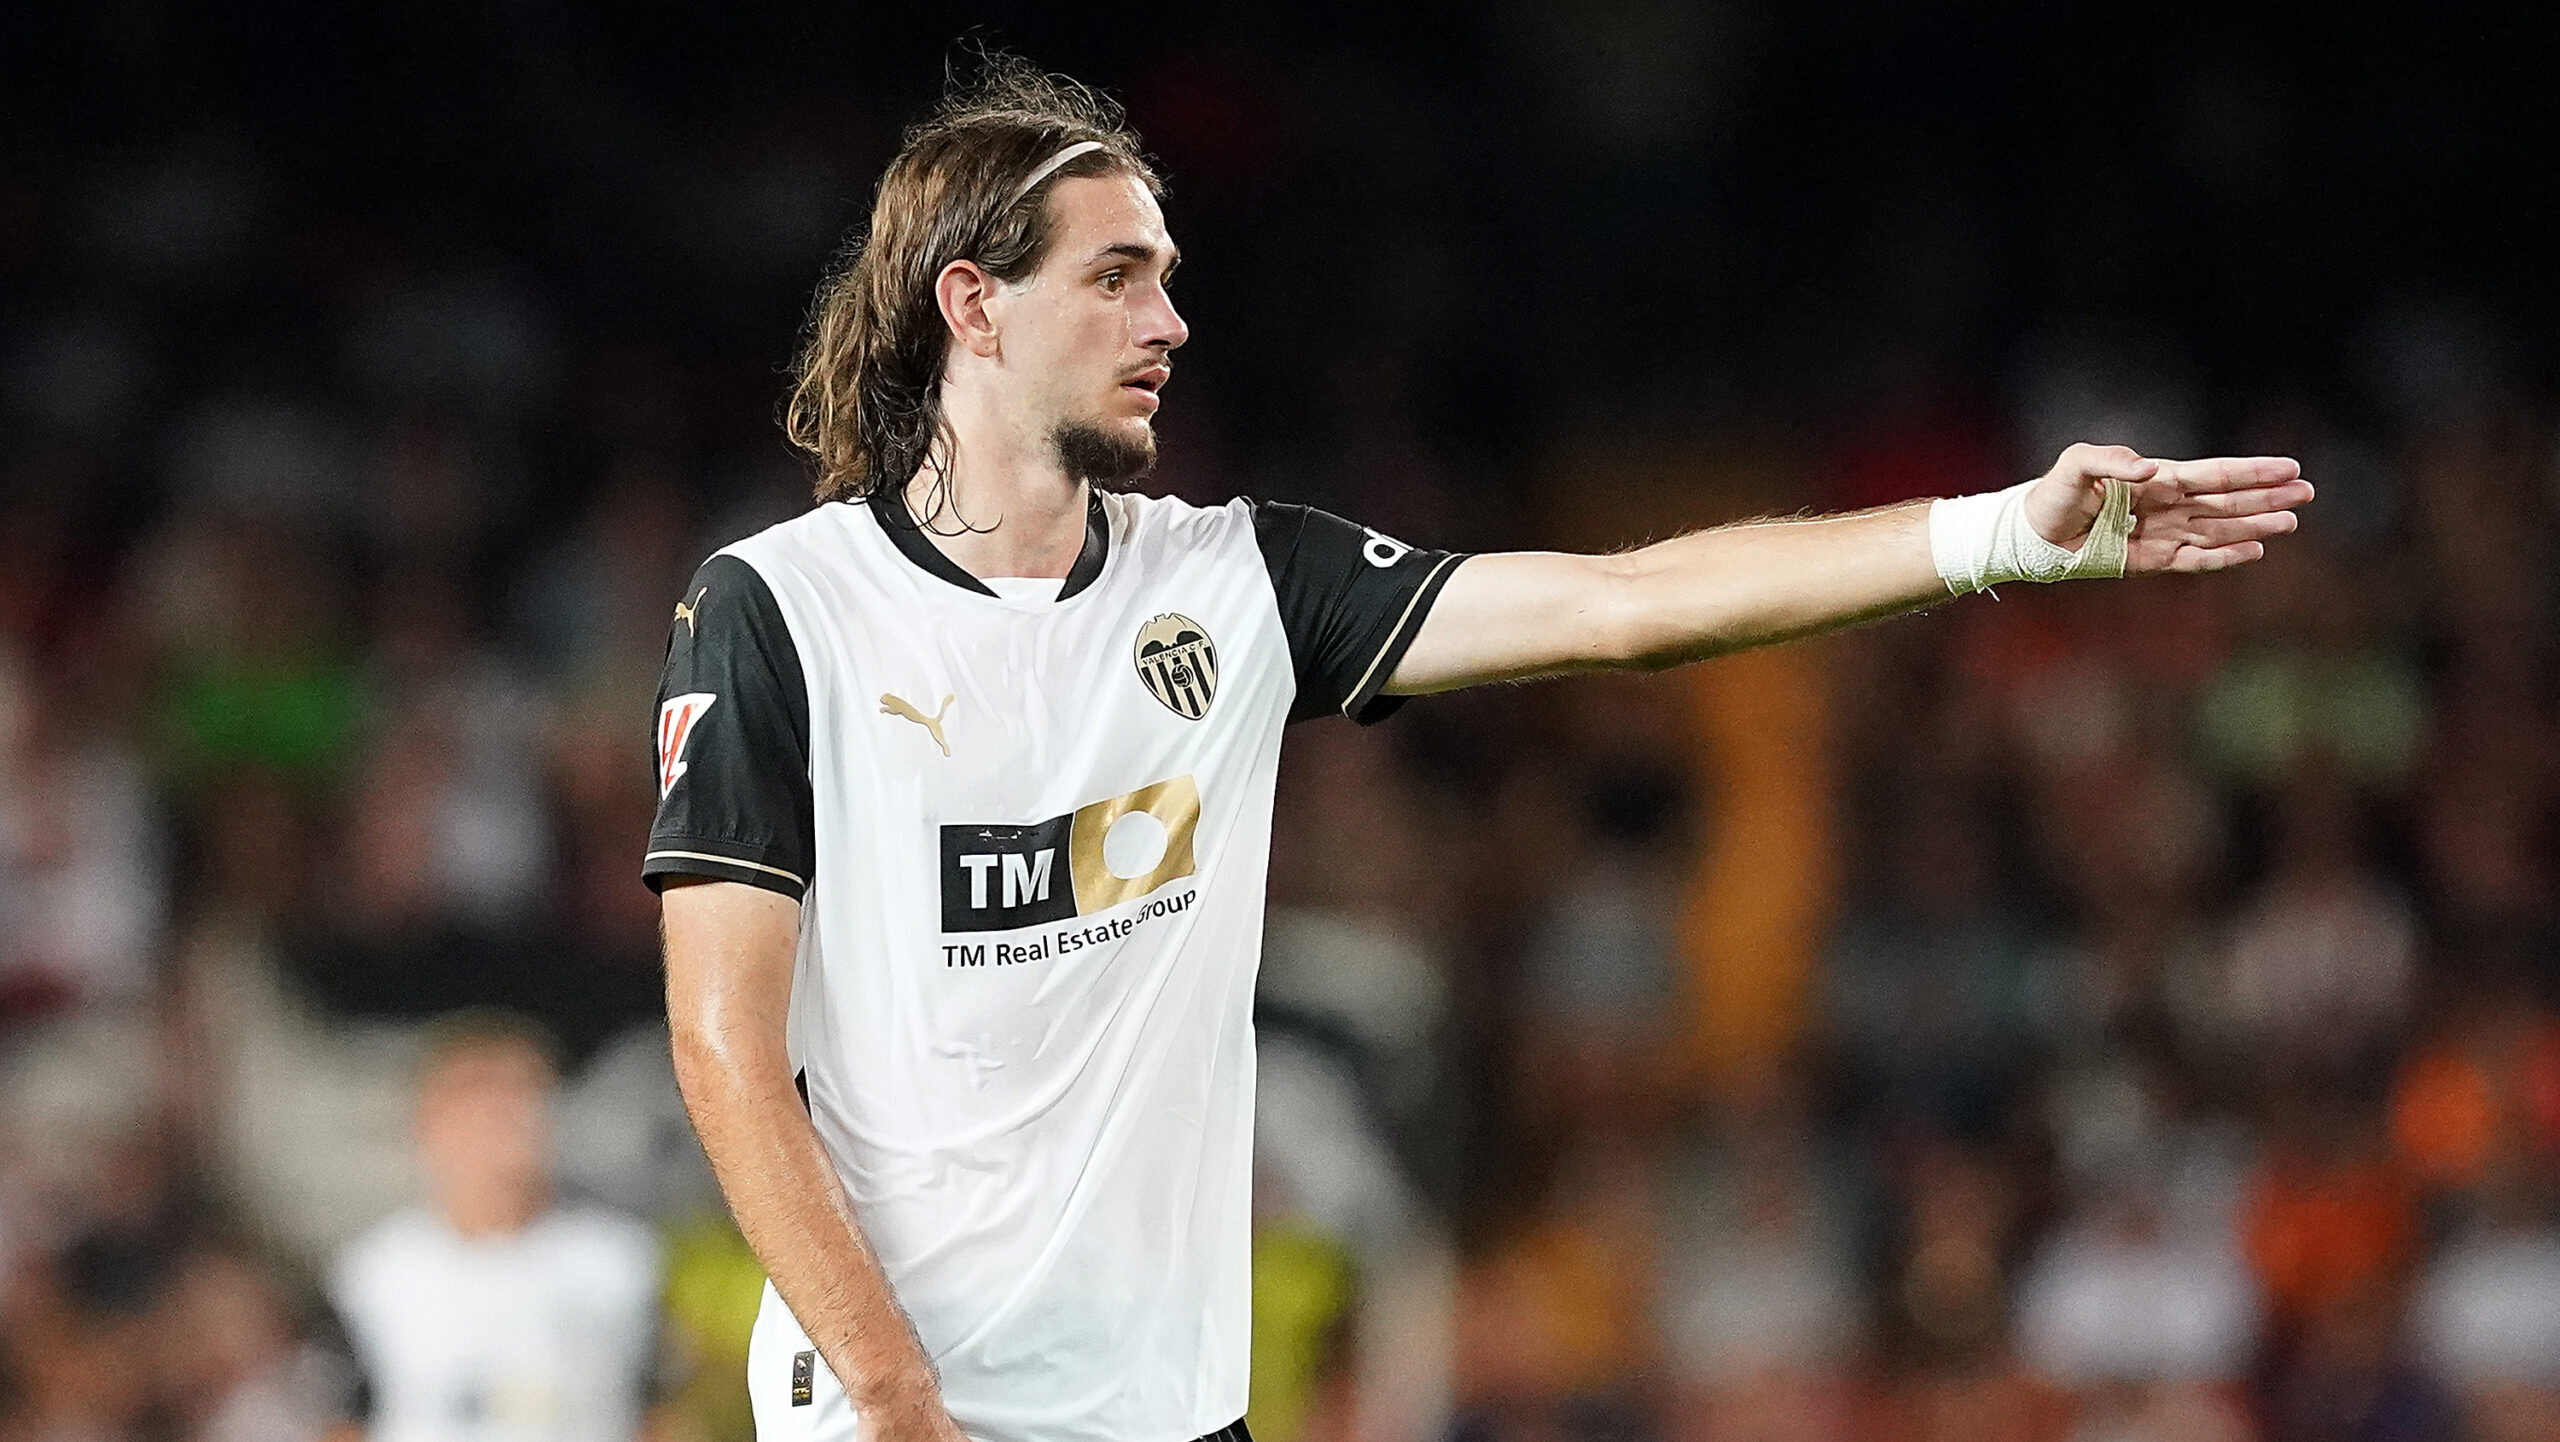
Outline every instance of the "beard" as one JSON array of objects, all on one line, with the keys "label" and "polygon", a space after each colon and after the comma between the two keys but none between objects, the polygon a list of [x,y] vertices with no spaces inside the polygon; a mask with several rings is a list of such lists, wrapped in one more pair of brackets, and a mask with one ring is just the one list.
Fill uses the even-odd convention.
[{"label": "beard", "polygon": [[1158,452],[1152,425],[1140,425],[1135,437],[1118,428],[1109,428],[1094,420],[1061,421],[1051,433],[1052,447],[1061,465],[1069,475],[1104,484],[1124,483],[1144,477],[1153,467]]}]

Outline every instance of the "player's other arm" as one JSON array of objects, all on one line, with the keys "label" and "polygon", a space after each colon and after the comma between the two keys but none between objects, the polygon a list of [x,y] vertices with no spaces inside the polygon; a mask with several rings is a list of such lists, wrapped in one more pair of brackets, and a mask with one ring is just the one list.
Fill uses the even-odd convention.
[{"label": "player's other arm", "polygon": [[[1822,632],[1929,604],[1971,586],[1940,571],[1976,517],[1988,526],[1994,501],[1971,498],[1941,520],[1933,549],[1931,501],[1913,502],[1855,514],[1747,523],[1700,532],[1613,556],[1513,552],[1475,556],[1457,567],[1384,689],[1411,694],[1562,672],[1625,667],[1658,668]],[[2267,540],[2295,529],[2294,508],[2313,496],[2293,460],[2268,457],[2181,461],[2148,460],[2125,448],[2080,445],[2065,450],[2052,471],[2020,490],[2014,519],[2046,545],[2078,551],[2099,519],[2109,480],[2129,483],[2131,529],[2125,545],[2124,574],[2213,571],[2257,560]]]},{"label": "player's other arm", "polygon": [[817,868],[807,685],[788,620],[760,571],[724,552],[697,571],[673,617],[655,727],[659,804],[641,874],[661,892],[673,1058],[683,1099],[740,1228],[781,1294],[857,1407],[871,1442],[961,1442],[942,1406],[936,1378],[869,1245],[799,1095],[787,1047],[787,1017],[798,946],[801,901]]},{"label": "player's other arm", "polygon": [[742,883],[708,880],[668,884],[663,899],[669,1018],[677,1079],[688,1111],[739,1226],[781,1295],[848,1393],[863,1420],[865,1436],[915,1442],[960,1442],[963,1436],[944,1410],[933,1370],[864,1236],[795,1088],[786,1046],[786,1021],[798,935],[799,903],[774,891]]}]

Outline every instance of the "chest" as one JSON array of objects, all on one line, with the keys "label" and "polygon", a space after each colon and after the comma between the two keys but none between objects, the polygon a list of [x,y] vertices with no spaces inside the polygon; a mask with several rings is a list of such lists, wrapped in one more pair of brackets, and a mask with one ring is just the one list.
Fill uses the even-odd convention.
[{"label": "chest", "polygon": [[374,1292],[397,1303],[380,1306],[372,1322],[387,1355],[373,1359],[386,1380],[439,1392],[455,1387],[554,1386],[567,1375],[600,1367],[617,1372],[631,1361],[620,1354],[633,1333],[628,1281],[554,1258],[465,1254],[412,1258],[375,1279]]},{"label": "chest", "polygon": [[1206,787],[1275,737],[1295,688],[1286,643],[1261,570],[1209,554],[1146,567],[1134,557],[1087,592],[1062,602],[1023,606],[959,591],[934,578],[902,578],[868,596],[849,586],[809,670],[813,778],[835,771],[841,785],[937,816],[1024,820],[1067,811],[1150,784],[1190,775]]}]

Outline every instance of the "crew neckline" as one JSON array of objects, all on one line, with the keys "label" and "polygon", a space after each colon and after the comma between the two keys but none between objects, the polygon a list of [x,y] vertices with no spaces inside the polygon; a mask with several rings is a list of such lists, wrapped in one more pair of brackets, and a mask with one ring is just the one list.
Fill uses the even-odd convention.
[{"label": "crew neckline", "polygon": [[1052,602],[1059,598],[1065,586],[1064,578],[1032,577],[988,577],[980,579],[980,583],[1002,599],[1031,602]]},{"label": "crew neckline", "polygon": [[[912,515],[897,488],[885,489],[871,497],[868,506],[892,546],[919,568],[948,583],[979,594],[997,598],[1065,601],[1089,587],[1101,574],[1110,549],[1110,528],[1100,488],[1089,486],[1086,533],[1081,551],[1053,595],[1044,597],[1034,589],[1027,597],[1001,590],[967,571],[935,545]],[[1049,583],[1053,578],[1005,577],[999,581]]]}]

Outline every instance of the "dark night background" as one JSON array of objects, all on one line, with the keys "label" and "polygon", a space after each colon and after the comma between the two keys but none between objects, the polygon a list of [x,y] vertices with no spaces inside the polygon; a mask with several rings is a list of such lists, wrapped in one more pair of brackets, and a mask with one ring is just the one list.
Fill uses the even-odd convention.
[{"label": "dark night background", "polygon": [[[657,1023],[656,904],[635,877],[651,806],[646,717],[670,601],[702,555],[807,503],[775,418],[808,296],[965,40],[1001,45],[1119,94],[1166,174],[1190,342],[1164,409],[1161,490],[1312,501],[1425,545],[1602,549],[1737,517],[1992,489],[2041,470],[2066,441],[2300,456],[2323,497],[2264,566],[2204,580],[2034,589],[1656,678],[1595,678],[1429,699],[1382,728],[1300,727],[1284,770],[1265,961],[1254,1428],[1261,1442],[1717,1442],[1724,1438],[2517,1439],[2560,1437],[2560,644],[2560,376],[2560,10],[2510,8],[1797,4],[991,6],[195,5],[132,2],[0,10],[0,1440],[336,1436],[329,1259],[419,1186],[406,1128],[424,1025],[475,1003],[528,1012],[562,1043],[554,1160],[562,1190],[650,1219],[665,1251],[672,1378],[651,1437],[740,1437],[737,1354],[758,1278],[690,1149]],[[136,1382],[137,1348],[198,1359]]]}]

